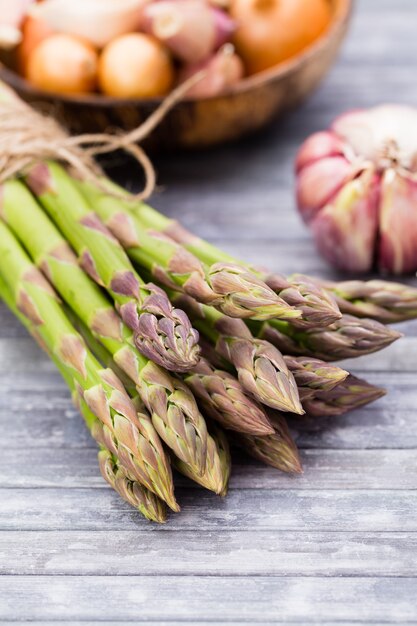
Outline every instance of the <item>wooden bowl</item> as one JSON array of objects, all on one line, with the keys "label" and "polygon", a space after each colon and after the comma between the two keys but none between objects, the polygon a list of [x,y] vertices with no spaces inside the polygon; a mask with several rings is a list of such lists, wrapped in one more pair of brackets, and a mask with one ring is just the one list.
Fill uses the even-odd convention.
[{"label": "wooden bowl", "polygon": [[[353,0],[327,0],[332,4],[333,16],[331,25],[320,38],[298,56],[271,69],[244,79],[231,90],[220,96],[200,100],[184,99],[172,109],[146,142],[147,148],[159,150],[178,148],[203,148],[239,138],[262,127],[274,118],[295,107],[313,91],[325,75],[335,59],[348,27],[352,11]],[[159,104],[161,99],[119,99],[96,94],[72,97],[49,94],[35,88],[13,70],[13,58],[3,59],[4,65],[0,67],[0,78],[9,84],[25,100],[45,110],[52,110],[58,119],[74,133],[99,132],[117,128],[130,130],[140,125]]]}]

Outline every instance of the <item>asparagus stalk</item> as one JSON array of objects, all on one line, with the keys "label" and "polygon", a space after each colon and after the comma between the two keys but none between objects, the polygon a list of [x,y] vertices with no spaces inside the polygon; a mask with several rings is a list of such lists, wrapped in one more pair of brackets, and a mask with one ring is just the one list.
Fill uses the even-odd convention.
[{"label": "asparagus stalk", "polygon": [[190,372],[184,375],[184,379],[196,398],[204,413],[227,429],[254,435],[265,435],[273,433],[273,429],[262,407],[256,402],[247,396],[239,382],[233,375],[226,371],[215,368],[206,358],[201,358],[199,364]]},{"label": "asparagus stalk", "polygon": [[177,458],[173,459],[174,467],[183,474],[207,489],[213,491],[218,495],[225,496],[227,492],[231,469],[231,460],[229,447],[227,438],[221,429],[211,425],[211,432],[208,436],[207,451],[207,460],[205,472],[200,477],[191,471],[190,467]]},{"label": "asparagus stalk", "polygon": [[146,285],[133,267],[121,246],[91,209],[77,189],[70,176],[58,164],[51,162],[37,165],[32,168],[27,177],[27,182],[32,191],[77,253],[84,269],[97,283],[105,287],[114,300],[121,316],[126,324],[133,330],[137,347],[145,356],[167,369],[175,371],[186,371],[197,363],[199,355],[198,336],[184,312],[173,308],[163,291],[151,283]]},{"label": "asparagus stalk", "polygon": [[121,243],[134,263],[148,270],[157,281],[194,297],[197,301],[214,306],[224,313],[232,317],[249,318],[261,320],[277,317],[281,319],[298,319],[302,314],[273,292],[258,276],[234,262],[214,262],[207,265],[201,261],[192,253],[163,233],[143,226],[138,215],[129,211],[129,204],[124,203],[116,198],[105,194],[89,183],[79,182],[78,187],[111,232]]},{"label": "asparagus stalk", "polygon": [[[198,474],[191,466],[173,456],[172,461],[177,470],[206,488],[215,492],[221,495],[225,495],[230,474],[230,467],[231,461],[227,441],[223,433],[212,424],[211,431],[211,435],[208,433],[207,444],[207,448],[206,469],[202,475]],[[109,352],[95,338],[81,320],[77,320],[76,326],[92,352],[97,356],[102,363],[109,364],[113,369],[115,365]],[[140,399],[132,388],[129,392],[138,409],[142,408]],[[215,412],[214,406],[215,400],[210,398],[211,402],[207,402],[207,406],[211,414]],[[227,414],[227,406],[224,412]]]},{"label": "asparagus stalk", "polygon": [[[149,249],[162,234],[165,246],[171,239],[172,254],[164,258],[158,254],[153,260],[154,265],[149,268],[149,259],[136,248],[135,241],[124,242],[131,258],[142,267],[143,264],[155,274],[158,281],[163,282],[170,281],[178,286],[183,286],[181,277],[177,279],[176,274],[181,274],[182,263],[180,251],[175,252],[174,242],[178,243],[200,261],[206,269],[215,266],[235,266],[268,286],[280,300],[281,311],[269,316],[281,319],[293,319],[307,326],[325,326],[340,318],[340,312],[334,300],[326,291],[305,277],[296,275],[287,279],[279,274],[273,274],[237,260],[202,239],[195,236],[184,228],[176,221],[168,219],[144,203],[118,203],[118,212],[113,203],[109,209],[108,200],[103,203],[108,205],[101,209],[99,194],[90,186],[85,186],[88,195],[117,237],[123,241],[125,237],[119,226],[122,221],[125,226],[129,222],[129,232],[143,234],[136,240],[142,244],[146,234],[150,239],[147,244]],[[193,293],[189,294],[199,301],[212,304],[200,298],[200,287]],[[236,317],[231,310],[220,309],[231,317]],[[130,212],[131,220],[119,216],[126,215],[126,209]],[[189,274],[195,265],[190,259]],[[256,319],[268,319],[264,315]],[[170,266],[174,254],[174,264]],[[238,317],[250,317],[243,315],[238,315]]]},{"label": "asparagus stalk", "polygon": [[98,455],[99,468],[103,477],[116,492],[126,501],[140,512],[148,520],[162,523],[166,522],[166,504],[161,499],[135,479],[128,467],[124,466],[121,460],[125,454],[119,455],[118,443],[105,427],[92,412],[85,401],[81,392],[75,383],[74,379],[69,378],[59,362],[53,359],[58,369],[72,392],[73,402],[85,420],[93,437],[100,447]]},{"label": "asparagus stalk", "polygon": [[346,379],[331,390],[317,392],[312,398],[307,398],[303,403],[307,416],[314,417],[326,417],[339,416],[345,413],[356,409],[380,398],[386,394],[385,390],[370,384],[363,380],[350,374]]},{"label": "asparagus stalk", "polygon": [[0,273],[14,297],[15,306],[35,329],[40,341],[68,373],[72,377],[86,404],[102,423],[107,439],[117,442],[117,455],[124,467],[128,468],[131,476],[164,500],[174,510],[178,510],[173,491],[172,475],[158,438],[151,437],[153,429],[148,416],[137,412],[121,383],[112,370],[103,368],[90,352],[82,338],[74,329],[66,317],[56,296],[49,284],[33,265],[8,228],[0,221],[0,253],[2,260]]},{"label": "asparagus stalk", "polygon": [[[272,434],[273,429],[262,406],[247,396],[237,379],[230,372],[215,368],[206,358],[202,358],[192,371],[182,375],[183,379],[192,391],[204,413],[227,429],[258,435]],[[69,310],[68,315],[75,328],[83,337],[92,352],[101,363],[112,368],[123,383],[130,395],[136,395],[136,389],[131,389],[132,382],[117,365],[111,355],[101,343],[96,339],[85,325]]]},{"label": "asparagus stalk", "polygon": [[302,403],[305,409],[305,399],[316,397],[317,393],[330,391],[342,383],[348,375],[348,372],[337,366],[333,365],[321,360],[309,357],[297,357],[285,355],[284,358],[289,369],[294,376]]},{"label": "asparagus stalk", "polygon": [[[104,478],[120,496],[135,508],[149,520],[161,523],[166,522],[166,508],[164,502],[135,479],[128,476],[129,472],[121,463],[117,455],[117,443],[112,437],[110,441],[113,453],[105,445],[106,438],[105,427],[88,407],[67,368],[62,366],[62,362],[53,355],[49,354],[71,391],[74,403],[80,411],[92,436],[100,446],[98,457],[100,470]],[[46,346],[40,338],[34,325],[16,309],[14,299],[4,279],[0,275],[0,297],[43,348]]]},{"label": "asparagus stalk", "polygon": [[374,280],[364,281],[356,280],[336,282],[314,278],[315,283],[329,291],[335,298],[342,313],[353,315],[360,318],[372,318],[384,324],[394,323],[417,318],[417,289],[404,284],[380,280]]},{"label": "asparagus stalk", "polygon": [[294,355],[305,355],[320,359],[327,362],[357,357],[375,352],[386,347],[402,336],[396,331],[388,328],[375,320],[364,318],[360,319],[350,315],[343,315],[341,319],[326,328],[297,329],[291,324],[277,320],[272,320],[262,323],[250,322],[250,329],[254,335],[271,343],[284,353]]},{"label": "asparagus stalk", "polygon": [[38,205],[36,201],[19,181],[9,181],[4,186],[1,216],[29,252],[37,265],[41,267],[61,296],[111,354],[117,364],[132,380],[151,415],[154,429],[147,425],[148,436],[153,447],[161,449],[161,460],[163,452],[155,430],[180,459],[189,464],[198,473],[204,472],[207,443],[207,432],[204,420],[199,412],[193,396],[184,383],[178,380],[142,355],[134,344],[132,331],[122,322],[101,290],[82,270],[77,264],[77,260],[65,240]]},{"label": "asparagus stalk", "polygon": [[117,458],[112,455],[107,449],[102,448],[98,454],[98,458],[100,470],[103,477],[116,492],[126,501],[140,512],[145,517],[151,521],[162,523],[166,522],[166,508],[160,499],[136,481],[130,479],[124,469],[118,463]]},{"label": "asparagus stalk", "polygon": [[281,354],[276,348],[267,342],[254,338],[243,320],[231,318],[208,306],[199,304],[188,296],[169,292],[174,301],[179,302],[193,320],[194,324],[201,334],[215,346],[216,352],[236,369],[239,381],[246,392],[263,404],[276,409],[300,414],[304,413],[299,397],[296,383]]},{"label": "asparagus stalk", "polygon": [[275,432],[270,435],[262,437],[252,436],[239,433],[233,433],[233,441],[253,457],[284,472],[301,474],[303,471],[298,451],[289,431],[285,417],[279,413],[274,411],[271,416],[274,426]]},{"label": "asparagus stalk", "polygon": [[[313,398],[318,391],[326,391],[330,390],[348,377],[348,372],[339,367],[324,361],[310,357],[296,357],[288,355],[284,355],[283,357],[289,370],[293,375],[296,382],[300,399],[303,405],[306,398]],[[232,366],[216,352],[215,346],[206,341],[203,336],[200,341],[203,357],[202,361],[209,362],[211,367],[220,368],[232,374],[234,370]]]}]

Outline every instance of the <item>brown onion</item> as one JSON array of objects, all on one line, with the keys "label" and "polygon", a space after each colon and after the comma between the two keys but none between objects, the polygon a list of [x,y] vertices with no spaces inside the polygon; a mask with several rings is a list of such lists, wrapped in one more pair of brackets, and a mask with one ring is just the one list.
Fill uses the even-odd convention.
[{"label": "brown onion", "polygon": [[73,36],[62,34],[54,34],[45,39],[33,50],[28,59],[26,73],[27,79],[40,89],[52,92],[72,94],[89,92],[95,90],[97,73],[97,53],[91,45]]},{"label": "brown onion", "polygon": [[146,34],[133,33],[116,38],[104,48],[99,61],[99,84],[101,89],[105,94],[117,97],[132,98],[144,98],[160,96],[166,94],[172,86],[174,79],[174,69],[168,52],[159,42]]}]

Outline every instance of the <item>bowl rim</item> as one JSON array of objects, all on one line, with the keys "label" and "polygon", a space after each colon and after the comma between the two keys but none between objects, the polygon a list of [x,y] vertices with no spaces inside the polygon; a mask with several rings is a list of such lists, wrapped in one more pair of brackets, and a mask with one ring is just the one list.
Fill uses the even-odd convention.
[{"label": "bowl rim", "polygon": [[[329,42],[334,40],[350,20],[353,11],[355,0],[332,0],[340,3],[336,8],[336,12],[329,27],[310,45],[297,55],[272,67],[250,76],[244,78],[231,88],[223,93],[218,95],[202,98],[190,98],[184,97],[176,106],[193,103],[209,102],[242,94],[280,79],[291,74],[295,70],[308,63],[310,59],[320,52]],[[110,108],[117,107],[156,107],[161,104],[166,97],[150,98],[120,98],[93,93],[72,95],[50,92],[36,88],[28,81],[6,65],[0,62],[0,78],[9,84],[12,88],[19,89],[34,98],[58,101],[67,104]]]}]

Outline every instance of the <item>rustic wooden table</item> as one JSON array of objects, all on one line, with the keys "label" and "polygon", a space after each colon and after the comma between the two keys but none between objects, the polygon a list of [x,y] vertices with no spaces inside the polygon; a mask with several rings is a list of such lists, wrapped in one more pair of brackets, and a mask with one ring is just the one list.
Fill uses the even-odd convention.
[{"label": "rustic wooden table", "polygon": [[[54,369],[4,307],[0,307],[0,573],[0,621],[17,622],[89,624],[98,623],[216,624],[337,623],[417,623],[417,322],[404,325],[407,336],[383,354],[359,360],[351,366],[373,382],[387,386],[390,394],[373,406],[333,421],[325,429],[297,434],[305,468],[304,477],[294,479],[242,458],[235,464],[229,496],[223,500],[183,482],[178,495],[183,511],[162,528],[146,523],[104,485],[98,471],[94,447],[77,412],[72,408],[67,390]],[[207,154],[168,158],[159,163],[159,180],[164,189],[153,202],[164,211],[183,220],[189,227],[232,252],[284,272],[307,271],[328,275],[294,209],[292,164],[297,146],[308,133],[323,127],[345,108],[365,106],[388,100],[417,104],[416,57],[416,0],[359,0],[351,34],[339,61],[318,93],[296,113],[253,139]]]}]

